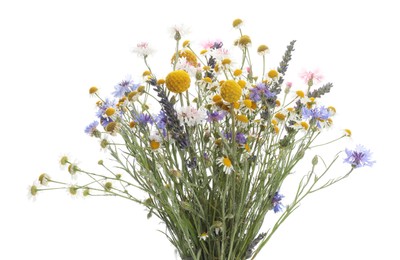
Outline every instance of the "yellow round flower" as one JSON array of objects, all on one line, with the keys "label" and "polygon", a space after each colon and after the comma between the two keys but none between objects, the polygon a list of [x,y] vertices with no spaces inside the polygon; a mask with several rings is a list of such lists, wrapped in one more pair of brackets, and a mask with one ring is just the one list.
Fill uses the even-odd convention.
[{"label": "yellow round flower", "polygon": [[246,47],[250,45],[251,44],[251,40],[249,36],[247,35],[242,35],[238,40],[238,42],[237,42],[239,46],[244,47]]},{"label": "yellow round flower", "polygon": [[177,93],[181,93],[187,90],[190,86],[190,82],[191,82],[189,74],[186,71],[182,70],[175,70],[177,71],[170,72],[167,76],[165,81],[166,85],[167,88],[172,92]]},{"label": "yellow round flower", "polygon": [[269,50],[268,46],[264,45],[260,45],[257,50],[257,52],[259,55],[263,55],[269,52]]},{"label": "yellow round flower", "polygon": [[227,80],[222,84],[220,92],[222,97],[226,102],[233,103],[239,100],[242,94],[242,89],[241,87],[236,81],[232,80]]},{"label": "yellow round flower", "polygon": [[93,86],[89,89],[89,94],[93,95],[93,94],[97,93],[98,89],[97,87]]},{"label": "yellow round flower", "polygon": [[275,70],[274,71],[273,69],[268,72],[268,77],[273,79],[274,78],[278,77],[279,73]]}]

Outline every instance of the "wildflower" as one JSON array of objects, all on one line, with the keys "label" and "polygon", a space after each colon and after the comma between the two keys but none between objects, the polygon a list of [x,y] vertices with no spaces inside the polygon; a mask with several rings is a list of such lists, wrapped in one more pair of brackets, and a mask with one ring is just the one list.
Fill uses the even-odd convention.
[{"label": "wildflower", "polygon": [[103,185],[104,190],[108,192],[112,190],[111,189],[113,188],[113,183],[110,181],[106,181]]},{"label": "wildflower", "polygon": [[47,186],[49,181],[50,181],[50,176],[45,173],[42,173],[39,177],[38,179],[40,184],[44,186]]},{"label": "wildflower", "polygon": [[146,113],[142,113],[134,115],[132,111],[134,121],[137,123],[141,126],[144,127],[148,124],[153,124],[153,120],[151,116],[152,115],[150,115]]},{"label": "wildflower", "polygon": [[216,122],[220,121],[226,116],[227,112],[225,111],[215,111],[213,112],[207,111],[207,122]]},{"label": "wildflower", "polygon": [[206,114],[203,110],[194,108],[195,107],[188,106],[186,107],[182,107],[178,112],[178,119],[179,119],[181,123],[185,123],[189,126],[194,126],[203,122],[206,118]]},{"label": "wildflower", "polygon": [[233,170],[233,166],[231,160],[227,157],[224,156],[224,157],[219,158],[218,161],[218,165],[222,166],[224,171],[226,174],[230,174]]},{"label": "wildflower", "polygon": [[154,53],[154,50],[150,47],[148,42],[141,42],[136,45],[136,46],[132,51],[138,55],[138,56],[146,58],[148,56]]},{"label": "wildflower", "polygon": [[138,88],[140,84],[135,84],[130,75],[127,75],[126,78],[116,85],[114,87],[115,91],[112,93],[114,97],[119,98],[129,94],[130,92],[134,91]]},{"label": "wildflower", "polygon": [[35,182],[33,182],[33,184],[29,186],[28,187],[28,191],[27,195],[30,200],[35,201],[37,197],[38,193],[38,184]]},{"label": "wildflower", "polygon": [[240,19],[235,19],[232,24],[233,27],[237,29],[240,29],[243,24],[243,21]]},{"label": "wildflower", "polygon": [[305,107],[302,108],[302,114],[304,119],[310,119],[311,121],[316,123],[317,127],[321,128],[321,122],[325,121],[326,120],[330,117],[330,113],[328,109],[322,106],[321,107],[317,107],[315,108],[309,109]]},{"label": "wildflower", "polygon": [[349,137],[351,137],[352,133],[350,129],[344,129],[344,134]]},{"label": "wildflower", "polygon": [[242,48],[246,48],[250,46],[251,44],[251,38],[247,35],[242,35],[235,43],[235,45],[237,45]]},{"label": "wildflower", "polygon": [[64,155],[62,156],[61,157],[59,161],[60,165],[60,167],[64,168],[62,167],[65,167],[68,163],[69,161],[68,156]]},{"label": "wildflower", "polygon": [[[178,58],[182,58],[193,67],[197,67],[198,63],[196,55],[191,50],[187,49],[183,50],[180,50],[178,53]],[[176,54],[174,54],[171,59],[171,63],[173,64],[176,60]]]},{"label": "wildflower", "polygon": [[351,164],[353,168],[358,168],[366,166],[371,166],[376,162],[371,160],[371,157],[372,153],[362,145],[356,145],[355,149],[354,150],[350,150],[346,148],[345,151],[347,158],[345,158],[344,162],[347,163]]},{"label": "wildflower", "polygon": [[114,100],[110,100],[107,98],[104,103],[102,103],[99,107],[99,109],[96,114],[100,120],[101,125],[104,127],[106,127],[109,123],[113,121],[110,117],[106,115],[106,110],[110,108],[112,108],[116,109],[116,101]]},{"label": "wildflower", "polygon": [[257,53],[260,55],[266,55],[264,54],[269,53],[269,49],[268,46],[264,45],[260,45],[257,50]]},{"label": "wildflower", "polygon": [[94,95],[98,92],[98,88],[94,86],[93,86],[89,88],[89,94],[93,96]]},{"label": "wildflower", "polygon": [[221,96],[226,102],[233,103],[239,100],[242,94],[242,89],[238,83],[236,81],[232,80],[226,80],[222,85],[220,90],[221,92]]},{"label": "wildflower", "polygon": [[190,86],[190,77],[188,73],[186,71],[182,70],[178,70],[171,72],[167,75],[166,80],[166,87],[172,92],[177,93],[181,93],[187,90]]},{"label": "wildflower", "polygon": [[252,101],[257,102],[261,100],[263,98],[270,98],[275,96],[275,94],[270,91],[268,87],[265,83],[259,83],[254,87],[250,89],[250,93],[249,97]]},{"label": "wildflower", "polygon": [[292,82],[288,82],[287,81],[286,86],[284,90],[284,93],[287,94],[288,94],[292,86]]},{"label": "wildflower", "polygon": [[278,77],[279,75],[278,71],[274,69],[272,69],[267,73],[269,74],[267,74],[269,78],[274,79]]},{"label": "wildflower", "polygon": [[314,83],[318,83],[322,81],[323,77],[318,70],[314,70],[313,72],[303,70],[305,71],[301,72],[300,76],[304,81],[304,82],[310,86],[314,84]]},{"label": "wildflower", "polygon": [[282,211],[283,207],[283,205],[281,201],[284,197],[284,196],[280,194],[277,192],[276,192],[272,199],[272,207],[275,213]]},{"label": "wildflower", "polygon": [[67,188],[66,190],[69,195],[73,198],[77,198],[79,195],[79,188],[78,186],[74,184],[70,184]]},{"label": "wildflower", "polygon": [[101,133],[97,130],[97,125],[98,127],[99,123],[98,121],[94,121],[86,127],[84,132],[89,135],[91,136],[100,137]]},{"label": "wildflower", "polygon": [[157,150],[159,148],[162,141],[162,139],[160,135],[159,136],[158,132],[156,132],[154,133],[149,136],[150,144],[150,148],[153,150]]},{"label": "wildflower", "polygon": [[178,41],[180,40],[186,35],[190,32],[189,28],[188,28],[181,24],[182,25],[175,25],[170,29],[171,37]]},{"label": "wildflower", "polygon": [[199,239],[205,241],[208,237],[208,233],[207,232],[203,232],[203,233],[199,235]]},{"label": "wildflower", "polygon": [[79,168],[77,164],[78,163],[70,163],[68,166],[68,171],[73,179],[75,179],[77,175],[76,174],[79,170]]}]

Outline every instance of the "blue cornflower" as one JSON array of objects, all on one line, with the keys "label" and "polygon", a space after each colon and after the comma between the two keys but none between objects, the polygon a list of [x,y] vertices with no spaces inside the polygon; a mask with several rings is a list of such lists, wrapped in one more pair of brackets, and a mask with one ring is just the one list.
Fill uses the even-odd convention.
[{"label": "blue cornflower", "polygon": [[250,89],[250,93],[249,96],[252,101],[257,102],[261,100],[263,98],[270,98],[275,96],[275,94],[270,91],[267,85],[263,83],[259,83],[254,87]]},{"label": "blue cornflower", "polygon": [[95,121],[91,123],[85,128],[85,133],[91,136],[95,135],[98,130],[97,129],[98,124],[99,126],[99,122],[97,121]]},{"label": "blue cornflower", "polygon": [[282,210],[284,206],[281,201],[284,197],[283,195],[278,193],[279,192],[276,192],[272,199],[272,206],[275,213],[282,211]]},{"label": "blue cornflower", "polygon": [[321,107],[317,107],[310,109],[309,109],[305,107],[302,108],[302,114],[304,119],[307,119],[315,121],[318,128],[319,127],[320,129],[321,125],[320,122],[323,121],[327,120],[330,116],[331,114],[329,110],[323,106],[319,106]]},{"label": "blue cornflower", "polygon": [[350,164],[351,164],[353,168],[357,168],[365,166],[371,166],[376,162],[371,160],[372,153],[362,145],[356,145],[356,146],[355,150],[353,150],[345,149],[345,154],[346,152],[347,158],[343,161]]},{"label": "blue cornflower", "polygon": [[126,94],[137,89],[138,88],[140,84],[135,84],[130,75],[127,75],[125,79],[123,80],[118,84],[114,86],[115,90],[112,94],[115,96],[113,97],[119,98],[123,97]]},{"label": "blue cornflower", "polygon": [[139,114],[138,114],[134,116],[134,120],[141,126],[146,126],[148,124],[153,124],[153,120],[151,116],[149,114],[141,113]]},{"label": "blue cornflower", "polygon": [[227,113],[226,111],[215,111],[213,112],[207,111],[207,122],[217,122],[223,119]]}]

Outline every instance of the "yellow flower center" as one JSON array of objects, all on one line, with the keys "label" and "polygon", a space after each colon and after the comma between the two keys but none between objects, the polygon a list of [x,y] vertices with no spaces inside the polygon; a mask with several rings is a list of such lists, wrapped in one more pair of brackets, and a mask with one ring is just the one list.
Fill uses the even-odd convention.
[{"label": "yellow flower center", "polygon": [[235,19],[232,24],[233,27],[236,28],[240,26],[243,22],[241,19]]},{"label": "yellow flower center", "polygon": [[352,134],[351,130],[347,129],[344,129],[346,135],[350,137]]},{"label": "yellow flower center", "polygon": [[285,115],[279,112],[275,114],[275,118],[279,119],[279,120],[283,121],[286,117]]},{"label": "yellow flower center", "polygon": [[251,109],[252,107],[252,101],[250,99],[247,99],[243,100],[243,103],[246,107]]},{"label": "yellow flower center", "polygon": [[186,71],[182,70],[177,70],[172,72],[171,72],[167,75],[165,83],[166,83],[166,87],[172,92],[177,93],[181,93],[187,90],[190,86],[190,77],[188,73]]},{"label": "yellow flower center", "polygon": [[309,126],[310,125],[306,122],[302,121],[301,123],[300,121],[300,125],[306,130],[308,130]]},{"label": "yellow flower center", "polygon": [[190,40],[185,40],[182,44],[182,45],[184,48],[188,46],[190,44]]},{"label": "yellow flower center", "polygon": [[91,94],[91,95],[96,93],[98,90],[98,88],[94,86],[92,86],[89,90],[89,94]]},{"label": "yellow flower center", "polygon": [[212,79],[208,77],[204,77],[206,78],[203,78],[203,82],[204,81],[210,84],[212,83]]},{"label": "yellow flower center", "polygon": [[[187,62],[191,65],[195,67],[197,66],[197,58],[195,54],[190,50],[186,49],[188,50],[183,50],[179,51],[179,54],[178,54],[180,58],[185,58]],[[174,54],[171,59],[171,63],[174,63],[176,58],[176,55]]]},{"label": "yellow flower center", "polygon": [[236,118],[237,120],[243,123],[248,123],[249,121],[249,120],[246,115],[237,115]]},{"label": "yellow flower center", "polygon": [[239,100],[242,94],[242,89],[238,83],[236,81],[232,80],[227,80],[222,84],[220,92],[222,97],[226,102],[233,103]]},{"label": "yellow flower center", "polygon": [[149,71],[144,71],[142,75],[144,77],[151,75],[151,72]]},{"label": "yellow flower center", "polygon": [[225,164],[223,165],[229,168],[232,166],[231,160],[227,157],[225,157],[222,159],[222,163]]},{"label": "yellow flower center", "polygon": [[224,65],[228,65],[231,64],[231,59],[227,58],[223,59],[221,63]]},{"label": "yellow flower center", "polygon": [[251,40],[249,36],[248,35],[244,35],[240,37],[238,41],[238,44],[243,47],[245,47],[251,44]]},{"label": "yellow flower center", "polygon": [[242,74],[242,70],[238,69],[236,69],[233,73],[235,77],[236,75],[236,77],[241,75]]},{"label": "yellow flower center", "polygon": [[260,45],[257,50],[258,54],[263,55],[269,51],[269,48],[265,45]]},{"label": "yellow flower center", "polygon": [[106,109],[105,114],[110,117],[111,116],[115,113],[115,108],[111,107],[110,107]]},{"label": "yellow flower center", "polygon": [[152,140],[151,139],[150,144],[151,149],[155,150],[159,148],[160,147],[160,143],[154,140]]}]

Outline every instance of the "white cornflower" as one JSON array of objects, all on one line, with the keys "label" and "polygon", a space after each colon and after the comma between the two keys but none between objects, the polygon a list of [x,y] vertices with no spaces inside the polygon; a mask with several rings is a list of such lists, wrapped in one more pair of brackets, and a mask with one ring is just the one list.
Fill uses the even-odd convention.
[{"label": "white cornflower", "polygon": [[136,46],[132,51],[138,55],[140,57],[146,57],[154,53],[156,51],[150,47],[148,42],[141,42],[136,45]]},{"label": "white cornflower", "polygon": [[185,123],[189,126],[193,126],[201,123],[205,120],[207,116],[206,114],[203,110],[194,108],[195,107],[188,106],[186,107],[182,107],[178,113],[178,118],[182,124]]},{"label": "white cornflower", "polygon": [[190,32],[190,29],[182,24],[178,25],[174,25],[170,30],[171,37],[175,39],[176,40],[180,40]]}]

